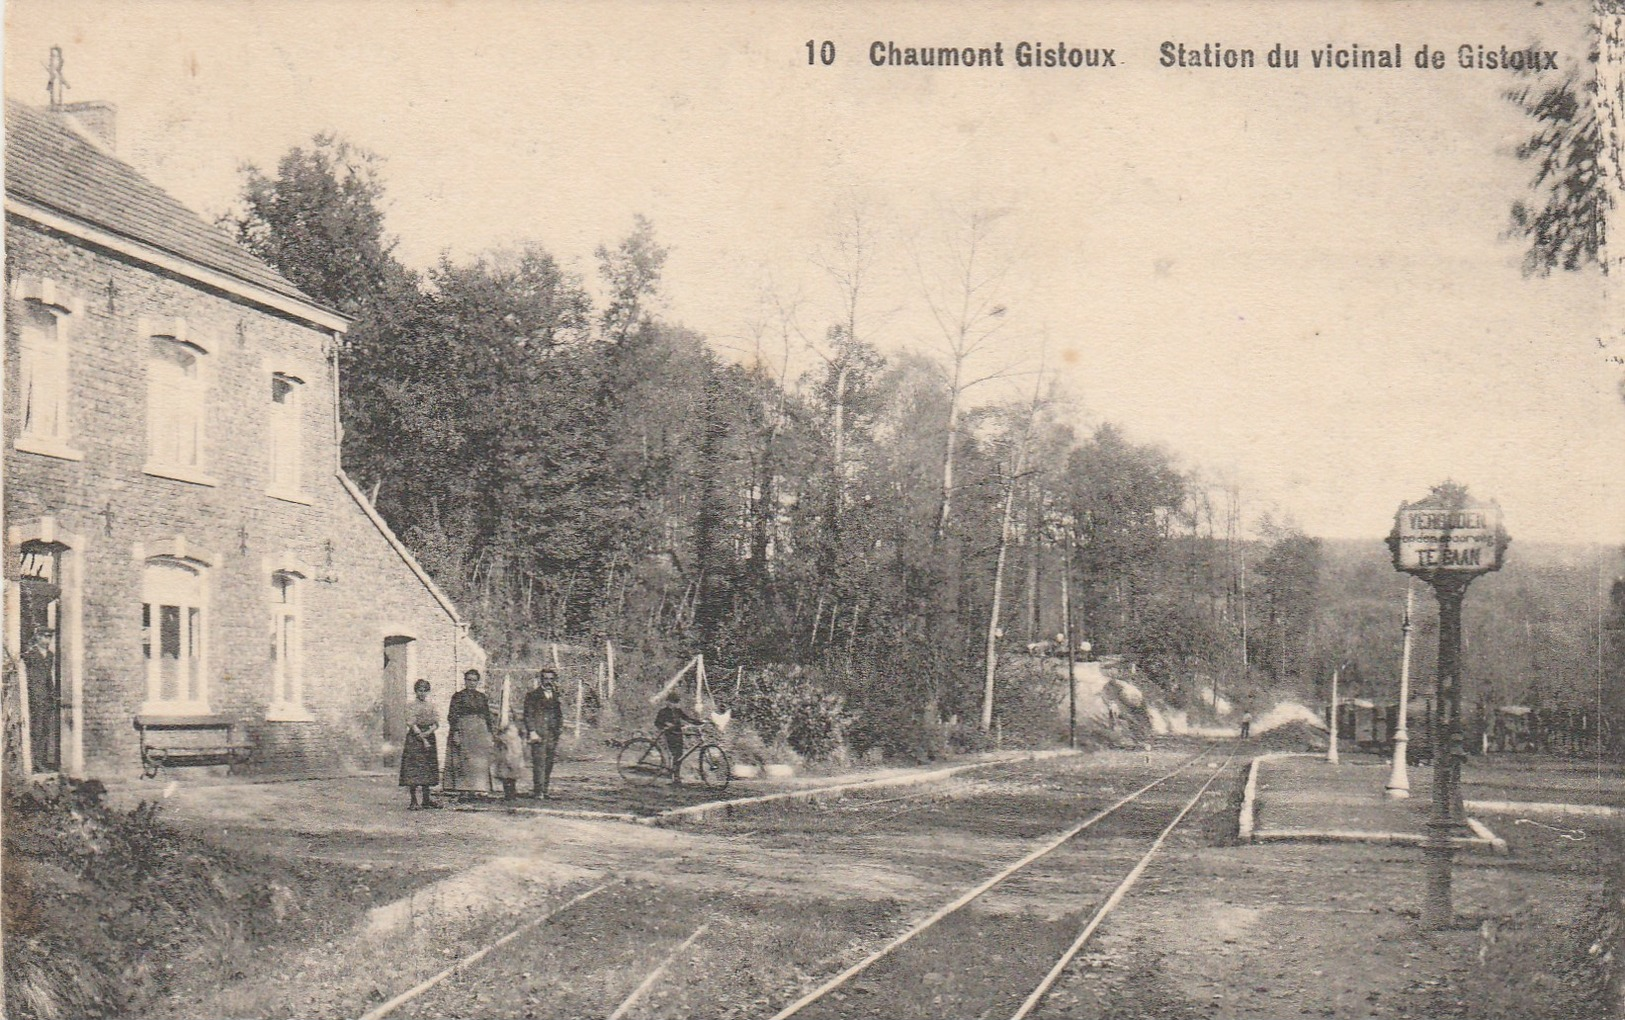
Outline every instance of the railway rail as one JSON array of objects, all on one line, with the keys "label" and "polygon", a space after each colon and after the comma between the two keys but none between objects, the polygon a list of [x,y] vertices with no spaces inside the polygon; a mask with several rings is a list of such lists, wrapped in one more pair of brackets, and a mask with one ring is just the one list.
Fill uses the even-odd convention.
[{"label": "railway rail", "polygon": [[[1034,929],[1032,913],[1020,909],[1020,891],[992,909],[973,913],[970,908],[989,894],[1020,883],[1050,887],[1087,871],[1078,838],[1101,824],[1188,771],[1211,753],[1210,747],[1054,837],[949,902],[878,949],[782,1008],[771,1020],[824,1015],[882,1017],[918,1011],[920,1005],[906,1006],[888,998],[881,986],[890,978],[909,982],[932,979],[944,989],[930,1005],[946,1015],[996,1015],[997,998],[1013,998],[1008,989],[997,988],[999,978],[1021,970],[1018,961],[1030,948]],[[1194,794],[1185,799],[1128,871],[1098,903],[1088,902],[1089,921],[1011,1016],[1020,1020],[1034,1011],[1111,910],[1121,902],[1169,836],[1223,772],[1229,756],[1197,785]],[[832,997],[884,963],[890,969],[860,989],[861,1001],[834,1002]],[[957,991],[981,1001],[944,1001]],[[970,959],[985,951],[987,958],[976,968]],[[954,976],[968,977],[954,989]]]},{"label": "railway rail", "polygon": [[[1019,1020],[1037,1011],[1073,959],[1146,870],[1154,856],[1225,770],[1210,745],[1060,832],[1039,837],[1028,853],[967,889],[861,959],[780,1008],[772,1020],[800,1017],[882,1017],[894,1015],[1009,1015]],[[599,885],[516,929],[364,1014],[364,1020],[381,1020],[438,986],[470,971],[495,950],[531,930],[577,911],[614,882]],[[605,1002],[599,1015],[623,1017],[650,995],[676,961],[723,936],[728,927],[720,915],[701,916],[687,938],[672,937],[657,966],[639,975],[626,974],[631,993]],[[845,803],[821,811],[862,818],[854,832],[948,799],[974,794],[986,781]],[[934,1000],[919,1001],[921,985],[939,990]],[[872,820],[863,809],[892,805]]]}]

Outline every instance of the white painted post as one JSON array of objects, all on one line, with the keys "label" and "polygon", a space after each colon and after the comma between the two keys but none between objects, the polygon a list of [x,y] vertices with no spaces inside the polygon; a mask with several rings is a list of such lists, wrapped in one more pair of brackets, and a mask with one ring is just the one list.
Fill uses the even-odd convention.
[{"label": "white painted post", "polygon": [[579,742],[582,726],[584,681],[577,670],[577,686],[575,706],[574,736]]},{"label": "white painted post", "polygon": [[1331,713],[1327,761],[1333,764],[1339,764],[1338,747],[1338,687],[1340,667],[1334,669],[1331,686]]},{"label": "white painted post", "polygon": [[1393,759],[1390,776],[1386,788],[1386,796],[1390,799],[1406,799],[1411,795],[1408,780],[1408,730],[1409,672],[1411,648],[1413,581],[1408,581],[1405,611],[1402,624],[1402,667],[1401,671],[1399,715],[1393,745]]},{"label": "white painted post", "polygon": [[613,703],[615,695],[615,685],[616,681],[615,668],[615,654],[612,642],[606,638],[606,660],[607,670],[608,700]]},{"label": "white painted post", "polygon": [[687,673],[691,669],[695,667],[698,660],[698,655],[687,663],[664,685],[648,699],[651,705],[658,704],[679,682]]},{"label": "white painted post", "polygon": [[702,691],[708,687],[706,677],[704,657],[702,653],[696,656],[696,667],[694,687],[694,711],[696,715],[703,711],[703,698]]}]

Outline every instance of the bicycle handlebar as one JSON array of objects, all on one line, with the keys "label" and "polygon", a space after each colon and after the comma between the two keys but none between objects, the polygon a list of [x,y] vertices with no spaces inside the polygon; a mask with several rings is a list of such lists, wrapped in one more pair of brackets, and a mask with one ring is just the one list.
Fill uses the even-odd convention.
[{"label": "bicycle handlebar", "polygon": [[657,730],[656,735],[661,736],[673,729],[679,729],[684,733],[695,733],[703,736],[709,733],[714,736],[720,736],[721,731],[716,729],[715,725],[707,721],[697,724],[683,723],[678,727],[669,728],[665,730]]}]

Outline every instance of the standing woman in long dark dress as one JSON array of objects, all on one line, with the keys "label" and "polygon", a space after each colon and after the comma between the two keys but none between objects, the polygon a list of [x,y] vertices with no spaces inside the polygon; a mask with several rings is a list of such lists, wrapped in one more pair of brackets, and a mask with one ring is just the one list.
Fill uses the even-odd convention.
[{"label": "standing woman in long dark dress", "polygon": [[464,673],[465,688],[452,697],[448,713],[449,734],[446,791],[458,793],[461,800],[473,799],[475,795],[492,793],[491,771],[495,753],[494,726],[488,697],[479,689],[481,676],[478,670],[470,669]]},{"label": "standing woman in long dark dress", "polygon": [[422,789],[421,808],[437,808],[441,806],[430,799],[430,788],[439,784],[440,779],[437,740],[438,721],[435,710],[426,701],[432,686],[426,679],[419,679],[414,686],[415,700],[408,710],[408,725],[401,756],[399,785],[408,787],[410,799],[409,810],[418,810],[420,806],[418,791]]}]

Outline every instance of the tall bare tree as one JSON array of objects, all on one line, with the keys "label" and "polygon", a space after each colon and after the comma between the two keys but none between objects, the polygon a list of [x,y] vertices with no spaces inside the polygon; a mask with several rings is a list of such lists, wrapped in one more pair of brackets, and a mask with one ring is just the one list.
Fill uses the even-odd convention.
[{"label": "tall bare tree", "polygon": [[826,333],[823,346],[808,344],[825,363],[829,371],[829,391],[831,403],[831,479],[827,523],[831,533],[831,547],[837,544],[846,501],[847,397],[852,376],[864,352],[872,345],[873,339],[867,319],[868,288],[875,266],[876,235],[870,214],[862,201],[851,200],[841,212],[825,249],[811,260],[824,272],[834,287],[839,319]]},{"label": "tall bare tree", "polygon": [[974,211],[957,223],[941,254],[944,270],[932,275],[917,252],[915,262],[923,295],[947,355],[948,415],[935,537],[940,542],[946,535],[954,500],[955,471],[966,392],[974,387],[1009,373],[1005,365],[978,375],[978,357],[986,352],[1005,325],[1007,309],[1001,296],[1009,264],[993,257],[989,249],[995,223],[1009,210]]},{"label": "tall bare tree", "polygon": [[985,680],[980,725],[981,732],[987,733],[992,726],[995,682],[997,667],[1004,574],[1015,514],[1016,496],[1027,471],[1028,454],[1034,428],[1041,405],[1043,374],[1040,369],[1031,400],[1025,409],[1011,462],[1011,469],[1006,480],[985,649]]}]

